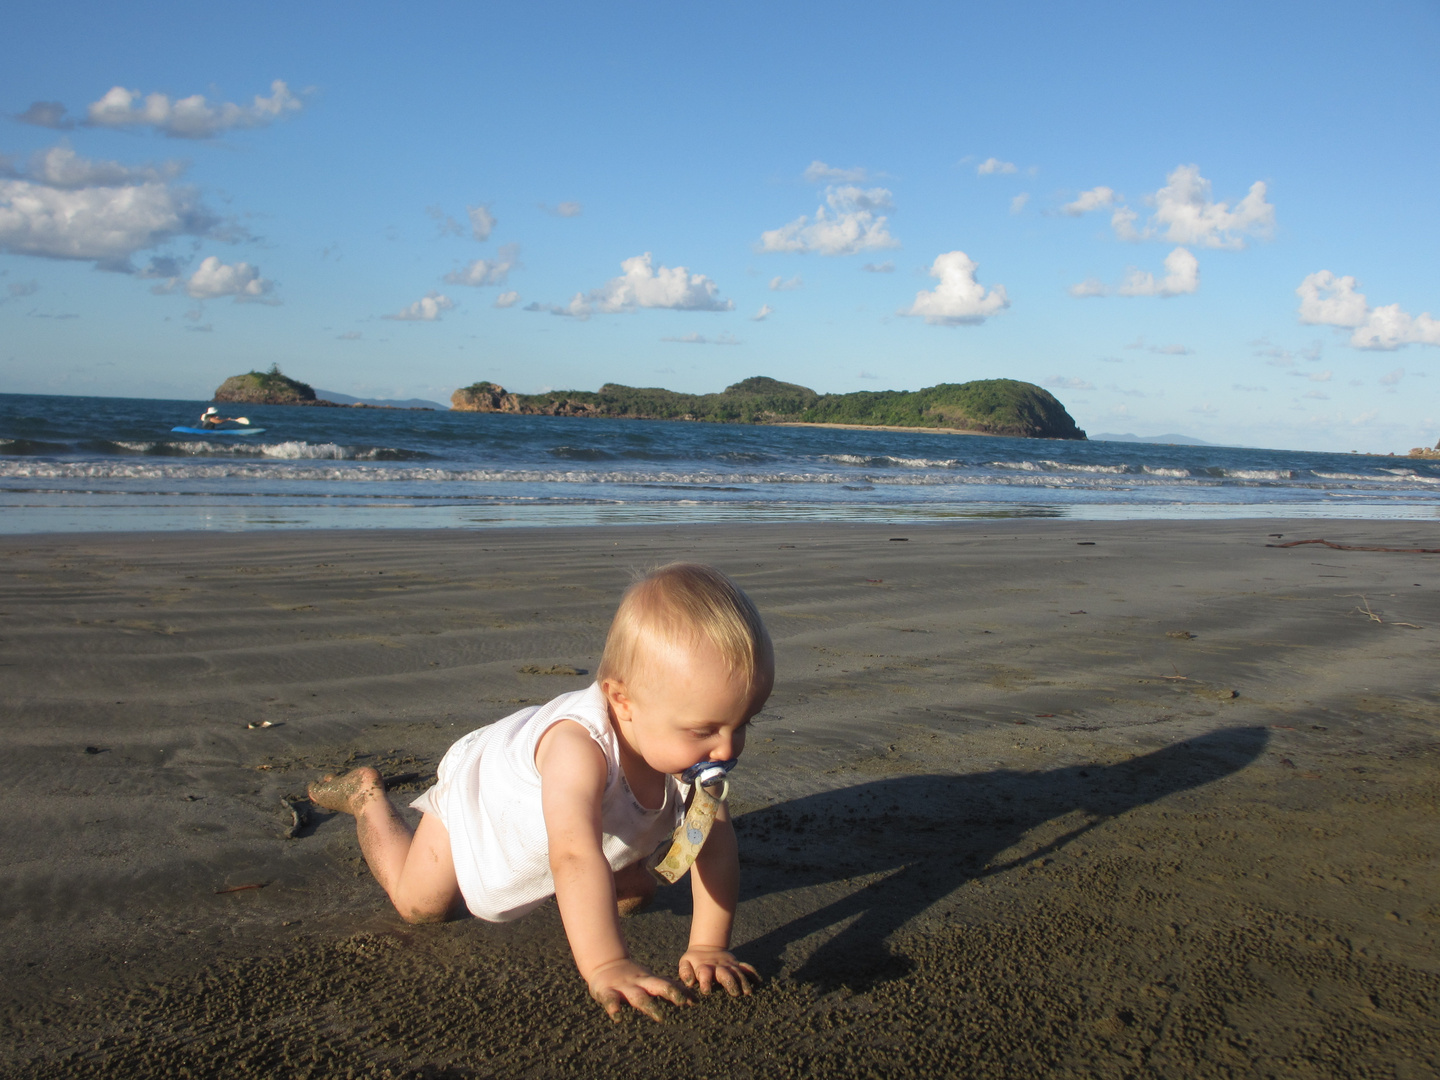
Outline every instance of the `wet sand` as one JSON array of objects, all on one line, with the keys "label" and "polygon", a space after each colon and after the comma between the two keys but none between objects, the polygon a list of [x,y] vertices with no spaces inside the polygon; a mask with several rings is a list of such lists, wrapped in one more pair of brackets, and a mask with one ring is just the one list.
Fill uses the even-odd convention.
[{"label": "wet sand", "polygon": [[[1344,522],[1077,523],[1020,521],[920,527],[786,525],[568,530],[43,536],[0,538],[0,971],[0,1074],[18,1076],[795,1077],[1432,1077],[1440,1073],[1440,811],[1435,663],[1440,632],[1440,556],[1267,547],[1268,534],[1395,547],[1438,547],[1427,524]],[[780,677],[731,783],[745,872],[736,951],[767,977],[752,999],[707,999],[660,1024],[607,1022],[574,974],[553,904],[513,925],[404,926],[363,868],[350,819],[305,809],[305,783],[324,772],[363,762],[402,778],[396,798],[413,797],[458,734],[585,683],[588,675],[522,673],[594,668],[610,612],[632,569],[675,558],[710,560],[735,575],[759,603],[776,640]],[[689,890],[682,884],[625,925],[636,956],[669,974],[684,944]]]}]

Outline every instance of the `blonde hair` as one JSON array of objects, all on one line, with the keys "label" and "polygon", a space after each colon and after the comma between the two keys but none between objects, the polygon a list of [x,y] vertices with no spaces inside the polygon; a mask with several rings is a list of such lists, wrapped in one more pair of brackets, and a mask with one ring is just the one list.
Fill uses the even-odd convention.
[{"label": "blonde hair", "polygon": [[751,599],[724,573],[707,565],[676,562],[657,568],[633,583],[624,593],[609,630],[597,675],[597,679],[633,679],[655,647],[692,645],[704,640],[715,647],[732,675],[741,677],[751,690],[773,674],[773,646],[762,620]]}]

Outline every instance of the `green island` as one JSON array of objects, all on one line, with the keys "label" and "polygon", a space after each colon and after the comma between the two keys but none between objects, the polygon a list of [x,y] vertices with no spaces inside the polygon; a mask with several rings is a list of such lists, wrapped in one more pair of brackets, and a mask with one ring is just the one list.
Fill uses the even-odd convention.
[{"label": "green island", "polygon": [[494,383],[481,380],[452,394],[452,410],[540,415],[768,424],[815,424],[932,429],[983,435],[1084,440],[1086,436],[1054,395],[1036,385],[1011,379],[990,379],[957,384],[941,384],[915,391],[864,391],[842,394],[821,394],[809,388],[758,375],[729,386],[719,393],[692,395],[659,388],[636,388],[608,382],[597,391],[558,390],[539,394],[515,394]]},{"label": "green island", "polygon": [[311,385],[283,374],[275,363],[266,372],[254,371],[228,378],[215,391],[212,400],[217,403],[232,403],[274,405],[287,405],[360,409],[376,409],[396,411],[432,411],[427,406],[393,405],[360,401],[337,402],[318,397],[316,391]]},{"label": "green island", "polygon": [[313,386],[282,374],[277,365],[272,364],[268,372],[252,371],[226,379],[215,392],[213,398],[214,402],[256,404],[319,404]]}]

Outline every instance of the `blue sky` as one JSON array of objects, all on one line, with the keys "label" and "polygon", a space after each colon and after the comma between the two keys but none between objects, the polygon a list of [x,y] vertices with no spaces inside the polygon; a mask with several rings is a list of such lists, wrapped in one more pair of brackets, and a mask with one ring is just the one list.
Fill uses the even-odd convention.
[{"label": "blue sky", "polygon": [[1010,377],[1046,385],[1089,431],[1184,432],[1210,441],[1310,449],[1402,451],[1440,438],[1440,228],[1434,177],[1440,158],[1440,8],[1433,3],[872,5],[434,4],[419,8],[323,2],[198,10],[182,4],[30,6],[10,13],[0,58],[0,264],[0,391],[203,398],[227,375],[272,363],[317,386],[360,396],[446,399],[455,387],[486,378],[521,392],[619,382],[704,392],[757,373],[836,392]]}]

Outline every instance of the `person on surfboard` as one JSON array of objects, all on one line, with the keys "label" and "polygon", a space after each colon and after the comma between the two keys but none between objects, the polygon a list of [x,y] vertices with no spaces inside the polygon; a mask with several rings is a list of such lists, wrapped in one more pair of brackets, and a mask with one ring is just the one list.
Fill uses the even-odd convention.
[{"label": "person on surfboard", "polygon": [[199,425],[204,428],[215,428],[226,422],[242,423],[247,422],[242,418],[231,418],[221,417],[215,407],[211,406],[207,408],[200,418]]}]

